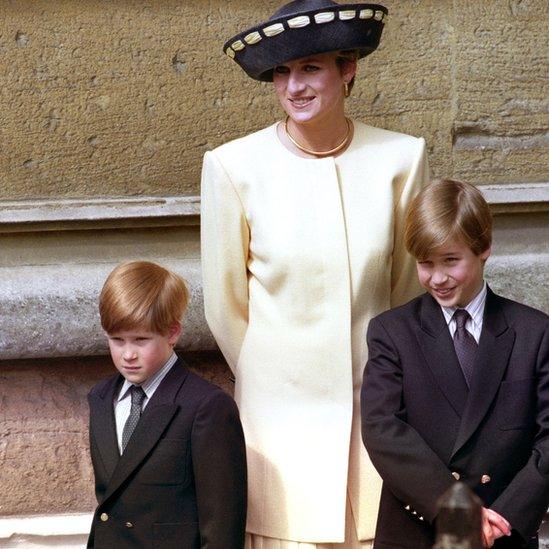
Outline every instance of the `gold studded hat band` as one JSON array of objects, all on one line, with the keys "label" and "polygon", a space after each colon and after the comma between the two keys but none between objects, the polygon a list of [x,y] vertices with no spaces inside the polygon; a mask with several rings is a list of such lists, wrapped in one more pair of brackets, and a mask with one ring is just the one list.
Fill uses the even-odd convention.
[{"label": "gold studded hat band", "polygon": [[340,4],[330,0],[294,0],[281,8],[267,21],[234,36],[223,47],[224,52],[238,63],[249,76],[259,81],[272,81],[274,67],[292,60],[316,54],[344,50],[356,50],[360,58],[372,53],[378,46],[388,11],[384,6],[377,4]]}]

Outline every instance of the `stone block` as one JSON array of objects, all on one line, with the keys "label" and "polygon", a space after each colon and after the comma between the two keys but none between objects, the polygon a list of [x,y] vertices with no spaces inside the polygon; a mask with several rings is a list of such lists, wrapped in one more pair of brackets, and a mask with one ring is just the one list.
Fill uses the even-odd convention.
[{"label": "stone block", "polygon": [[39,361],[0,363],[0,399],[2,406],[0,417],[0,483],[3,495],[0,507],[0,515],[14,515],[35,514],[47,511],[53,513],[70,510],[87,511],[93,508],[92,472],[89,457],[87,434],[87,392],[94,382],[111,371],[106,364],[96,361],[91,369],[88,362],[72,359],[64,363]]},{"label": "stone block", "polygon": [[549,117],[546,75],[547,71],[546,4],[543,0],[474,2],[459,0],[454,2],[456,55],[452,67],[455,74],[454,121],[452,130],[454,150],[454,176],[475,182],[538,181],[546,174],[549,148]]},{"label": "stone block", "polygon": [[45,549],[53,547],[60,549],[85,549],[92,518],[90,513],[84,514],[50,514],[27,517],[0,517],[0,548],[7,549]]},{"label": "stone block", "polygon": [[[100,290],[107,276],[116,264],[96,264],[68,265],[0,268],[2,283],[0,287],[0,297],[3,313],[0,319],[0,359],[65,356],[86,356],[107,353],[107,340],[101,328],[97,304]],[[163,261],[164,265],[179,273],[187,280],[191,296],[190,305],[184,319],[184,328],[180,346],[189,350],[205,350],[214,348],[213,339],[207,327],[204,317],[199,265],[187,262]]]},{"label": "stone block", "polygon": [[488,260],[486,268],[486,279],[491,288],[497,293],[514,300],[549,313],[549,294],[547,290],[547,273],[549,269],[549,254],[525,254],[520,256],[498,255],[493,256]]},{"label": "stone block", "polygon": [[92,473],[90,468],[85,430],[82,426],[78,434],[65,431],[63,426],[52,423],[46,428],[37,421],[30,433],[23,424],[16,429],[11,428],[8,437],[3,436],[2,451],[0,455],[0,483],[3,492],[2,503],[0,507],[2,514],[14,512],[18,514],[28,513],[32,501],[35,507],[34,513],[39,509],[54,513],[67,510],[93,507]]}]

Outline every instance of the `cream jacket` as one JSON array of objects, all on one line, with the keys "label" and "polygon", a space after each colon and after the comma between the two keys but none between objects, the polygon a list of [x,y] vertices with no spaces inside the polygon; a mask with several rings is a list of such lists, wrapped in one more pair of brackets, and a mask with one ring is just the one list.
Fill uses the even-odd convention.
[{"label": "cream jacket", "polygon": [[359,397],[363,371],[367,358],[365,335],[368,321],[380,312],[403,303],[419,293],[414,263],[403,245],[403,219],[407,205],[427,178],[424,140],[356,123],[352,145],[338,158],[305,159],[292,154],[279,142],[275,125],[205,153],[202,183],[202,256],[205,311],[208,324],[236,378],[235,394],[245,431],[249,475],[248,532],[288,540],[315,542],[344,542],[346,495],[348,489],[359,540],[370,539],[374,536],[381,482],[361,442]]}]

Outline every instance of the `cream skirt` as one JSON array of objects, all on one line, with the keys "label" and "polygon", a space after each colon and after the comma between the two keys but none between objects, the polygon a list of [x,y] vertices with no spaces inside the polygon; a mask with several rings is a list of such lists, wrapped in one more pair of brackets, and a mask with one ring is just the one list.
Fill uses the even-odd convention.
[{"label": "cream skirt", "polygon": [[288,540],[283,540],[246,533],[245,549],[373,549],[373,540],[358,542],[355,525],[350,508],[349,502],[347,499],[345,543],[317,543],[299,542]]}]

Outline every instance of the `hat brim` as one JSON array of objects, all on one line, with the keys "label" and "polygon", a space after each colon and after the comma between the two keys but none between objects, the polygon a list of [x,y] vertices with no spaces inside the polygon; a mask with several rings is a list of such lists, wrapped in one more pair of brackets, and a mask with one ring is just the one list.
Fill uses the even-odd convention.
[{"label": "hat brim", "polygon": [[383,6],[375,4],[346,4],[333,9],[326,9],[304,12],[296,16],[273,19],[238,34],[224,44],[224,52],[238,63],[251,78],[261,81],[272,81],[274,67],[293,60],[312,55],[334,51],[356,50],[361,58],[371,53],[378,47],[388,10]]}]

